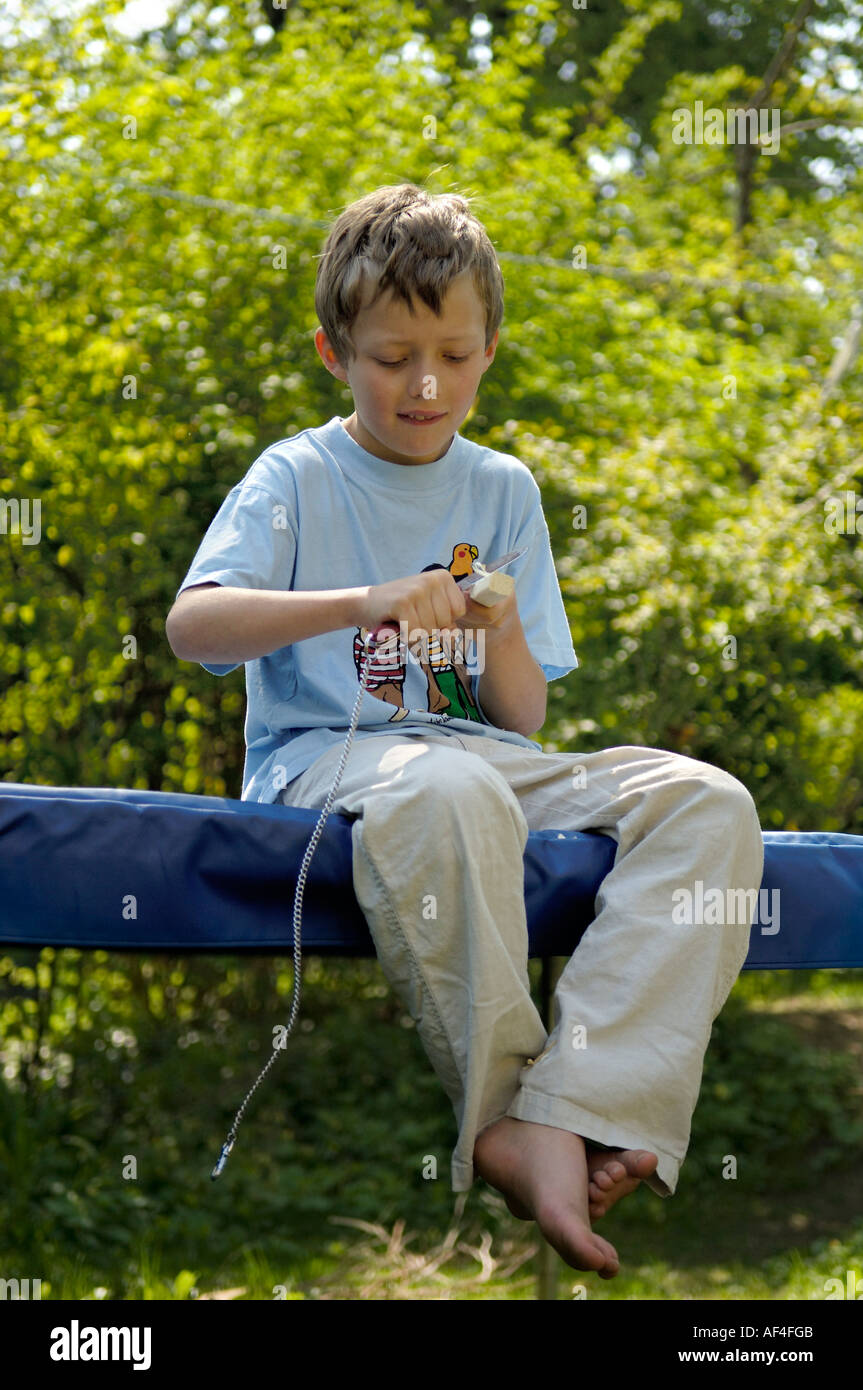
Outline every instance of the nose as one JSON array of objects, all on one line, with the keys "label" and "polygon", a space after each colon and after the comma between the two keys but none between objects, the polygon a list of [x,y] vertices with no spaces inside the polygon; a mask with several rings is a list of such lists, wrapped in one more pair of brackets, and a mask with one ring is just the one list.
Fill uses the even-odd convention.
[{"label": "nose", "polygon": [[433,402],[437,400],[437,377],[431,359],[427,362],[420,360],[413,373],[410,385],[410,397],[418,402],[425,401],[429,402],[428,408],[433,409]]}]

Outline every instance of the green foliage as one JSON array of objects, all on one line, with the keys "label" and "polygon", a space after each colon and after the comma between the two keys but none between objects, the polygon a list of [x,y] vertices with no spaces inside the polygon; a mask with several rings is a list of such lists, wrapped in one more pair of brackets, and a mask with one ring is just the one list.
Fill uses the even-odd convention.
[{"label": "green foliage", "polygon": [[715,1188],[729,1155],[736,1161],[734,1179],[749,1192],[772,1191],[799,1183],[802,1156],[808,1173],[815,1176],[839,1161],[852,1159],[863,1141],[863,1121],[857,1096],[860,1062],[849,1056],[804,1045],[789,1025],[777,1018],[748,1013],[740,1000],[732,997],[715,1023],[706,1057],[700,1095],[692,1126],[691,1145],[684,1171],[685,1187],[696,1187],[706,1195]]},{"label": "green foliage", "polygon": [[[136,958],[122,968],[107,953],[40,951],[36,970],[7,956],[0,961],[7,1080],[0,1087],[0,1245],[47,1269],[73,1248],[99,1266],[138,1272],[138,1251],[151,1240],[182,1249],[189,1268],[212,1264],[215,1249],[238,1252],[257,1240],[266,1242],[270,1258],[298,1262],[307,1248],[323,1244],[330,1214],[377,1221],[402,1215],[444,1228],[451,1206],[448,1157],[455,1139],[452,1113],[407,1020],[382,983],[376,963],[307,962],[304,972],[304,1003],[298,1029],[243,1120],[229,1166],[215,1185],[210,1174],[231,1120],[260,1065],[274,1023],[285,1021],[290,1003],[290,962],[277,959],[216,961]],[[36,975],[41,974],[40,1022],[22,1007],[37,990]],[[423,1159],[437,1157],[438,1181],[423,1180]]]}]

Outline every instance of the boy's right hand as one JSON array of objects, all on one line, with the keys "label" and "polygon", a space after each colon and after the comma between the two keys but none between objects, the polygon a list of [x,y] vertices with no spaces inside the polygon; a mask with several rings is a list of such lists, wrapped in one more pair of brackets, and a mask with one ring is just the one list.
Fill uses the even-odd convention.
[{"label": "boy's right hand", "polygon": [[388,620],[398,624],[405,621],[408,634],[418,628],[426,632],[452,630],[456,620],[464,615],[467,605],[465,596],[448,570],[437,569],[372,586],[366,590],[359,608],[360,625],[373,630]]}]

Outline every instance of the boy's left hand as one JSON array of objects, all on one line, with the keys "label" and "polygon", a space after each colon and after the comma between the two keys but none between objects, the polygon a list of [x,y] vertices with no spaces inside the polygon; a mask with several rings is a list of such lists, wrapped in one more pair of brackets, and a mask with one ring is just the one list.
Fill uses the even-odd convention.
[{"label": "boy's left hand", "polygon": [[456,625],[460,630],[471,629],[485,629],[494,637],[507,635],[521,624],[518,612],[516,592],[492,606],[487,606],[474,602],[468,590],[465,594],[466,607],[465,613],[456,620]]}]

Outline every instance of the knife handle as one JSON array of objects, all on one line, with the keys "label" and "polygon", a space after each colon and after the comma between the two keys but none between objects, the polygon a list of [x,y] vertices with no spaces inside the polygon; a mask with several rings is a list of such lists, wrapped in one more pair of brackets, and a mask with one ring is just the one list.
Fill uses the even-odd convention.
[{"label": "knife handle", "polygon": [[366,640],[367,644],[371,638],[372,646],[377,646],[381,639],[389,630],[394,630],[397,634],[400,630],[398,621],[394,619],[386,619],[376,627],[369,632]]}]

